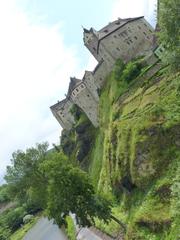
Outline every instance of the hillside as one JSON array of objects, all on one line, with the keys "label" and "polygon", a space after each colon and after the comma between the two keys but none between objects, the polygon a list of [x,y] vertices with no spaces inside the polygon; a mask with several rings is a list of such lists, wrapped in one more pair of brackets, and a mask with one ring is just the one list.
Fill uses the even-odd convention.
[{"label": "hillside", "polygon": [[[173,74],[169,74],[167,68],[160,66],[160,62],[155,65],[146,65],[142,59],[137,59],[125,65],[119,60],[110,75],[106,78],[106,83],[100,94],[99,116],[100,120],[100,128],[94,128],[85,116],[75,106],[73,111],[77,121],[74,129],[69,132],[63,131],[61,144],[64,151],[71,159],[78,160],[79,164],[90,173],[97,192],[103,192],[106,197],[112,201],[114,215],[125,222],[127,225],[126,239],[130,240],[159,239],[176,239],[179,223],[177,210],[178,204],[178,199],[176,186],[179,177],[178,166],[178,160],[180,157],[180,153],[179,149],[180,145],[179,139],[180,127],[180,73]],[[112,235],[116,236],[121,229],[114,222],[110,222],[109,225],[105,225],[101,222],[97,221],[96,226]]]}]

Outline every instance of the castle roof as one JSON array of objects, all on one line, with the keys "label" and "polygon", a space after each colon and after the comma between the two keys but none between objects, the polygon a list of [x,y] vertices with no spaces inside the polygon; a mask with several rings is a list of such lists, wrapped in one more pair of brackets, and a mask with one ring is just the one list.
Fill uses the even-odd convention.
[{"label": "castle roof", "polygon": [[112,22],[111,22],[107,25],[98,31],[98,35],[100,41],[101,40],[115,31],[119,29],[125,25],[126,24],[133,21],[143,18],[143,16],[139,16],[141,17],[129,18],[123,19],[119,18],[116,20]]},{"label": "castle roof", "polygon": [[82,81],[81,80],[74,77],[72,78],[71,76],[68,90],[67,96],[70,96],[72,92],[74,89],[75,87],[76,89],[76,85],[77,87]]},{"label": "castle roof", "polygon": [[62,100],[57,102],[57,103],[51,106],[50,107],[51,110],[53,111],[57,111],[64,107],[68,100],[66,98]]}]

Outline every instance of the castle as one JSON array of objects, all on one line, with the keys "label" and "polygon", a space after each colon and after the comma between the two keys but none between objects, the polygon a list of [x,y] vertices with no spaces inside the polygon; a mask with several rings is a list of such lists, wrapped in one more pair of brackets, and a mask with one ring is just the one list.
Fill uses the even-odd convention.
[{"label": "castle", "polygon": [[152,53],[153,47],[154,28],[142,17],[137,17],[135,18],[119,19],[110,23],[99,31],[96,31],[93,27],[89,30],[84,28],[83,38],[84,44],[95,58],[98,62],[98,63],[93,72],[87,71],[86,70],[82,80],[75,78],[70,78],[69,88],[65,99],[50,107],[53,114],[64,129],[70,130],[75,122],[71,109],[74,103],[75,104],[80,107],[95,127],[98,127],[99,123],[98,118],[98,107],[99,97],[98,92],[103,87],[106,77],[111,70],[117,59],[122,59],[125,63],[134,58]]}]

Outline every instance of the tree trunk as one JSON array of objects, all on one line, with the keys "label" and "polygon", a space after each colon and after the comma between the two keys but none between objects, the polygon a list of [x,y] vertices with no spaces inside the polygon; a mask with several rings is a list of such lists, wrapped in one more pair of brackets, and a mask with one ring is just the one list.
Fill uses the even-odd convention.
[{"label": "tree trunk", "polygon": [[116,216],[111,215],[111,219],[113,220],[121,226],[126,233],[126,225],[121,221],[115,217]]}]

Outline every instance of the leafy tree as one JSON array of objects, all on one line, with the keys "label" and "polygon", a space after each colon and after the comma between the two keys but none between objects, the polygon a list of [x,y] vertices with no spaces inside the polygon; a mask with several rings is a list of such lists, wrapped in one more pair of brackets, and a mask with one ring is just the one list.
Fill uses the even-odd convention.
[{"label": "leafy tree", "polygon": [[46,183],[46,179],[43,175],[39,170],[39,164],[46,160],[48,144],[44,143],[42,144],[37,144],[35,148],[29,148],[24,152],[19,150],[13,153],[11,161],[12,165],[7,167],[7,173],[5,179],[8,184],[10,190],[10,194],[14,197],[16,197],[19,201],[24,202],[31,201],[31,198],[35,202],[37,206],[43,207],[45,203],[45,198],[46,194],[45,192],[46,188],[44,187]]},{"label": "leafy tree", "polygon": [[178,0],[160,0],[159,3],[159,18],[158,16],[160,29],[159,38],[160,42],[164,45],[166,49],[166,54],[167,52],[165,59],[167,63],[171,65],[172,69],[179,69],[180,67],[180,29],[179,25],[180,21],[180,1]]},{"label": "leafy tree", "polygon": [[[42,171],[46,174],[49,180],[48,185],[47,215],[55,220],[58,225],[60,226],[66,222],[66,218],[70,212],[76,214],[77,221],[80,225],[85,226],[89,226],[95,223],[94,222],[95,218],[98,218],[102,220],[107,223],[112,217],[111,212],[111,206],[110,202],[103,197],[99,195],[95,194],[94,189],[88,174],[77,167],[72,166],[68,161],[66,157],[61,153],[58,153],[51,155],[49,161],[44,162],[41,167]],[[118,223],[122,223],[119,220]],[[114,221],[116,219],[113,217]]]},{"label": "leafy tree", "polygon": [[84,226],[90,225],[94,222],[94,218],[97,217],[107,222],[110,218],[110,214],[111,212],[109,202],[100,196],[96,196],[92,185],[87,173],[83,171],[77,167],[73,167],[68,161],[66,157],[61,153],[59,154],[57,153],[49,156],[49,161],[44,162],[41,167],[42,171],[45,173],[49,180],[48,185],[48,194],[47,209],[47,213],[50,218],[54,218],[57,224],[60,225],[65,224],[65,220],[66,216],[68,216],[70,212],[75,213],[77,218],[78,223]]}]

